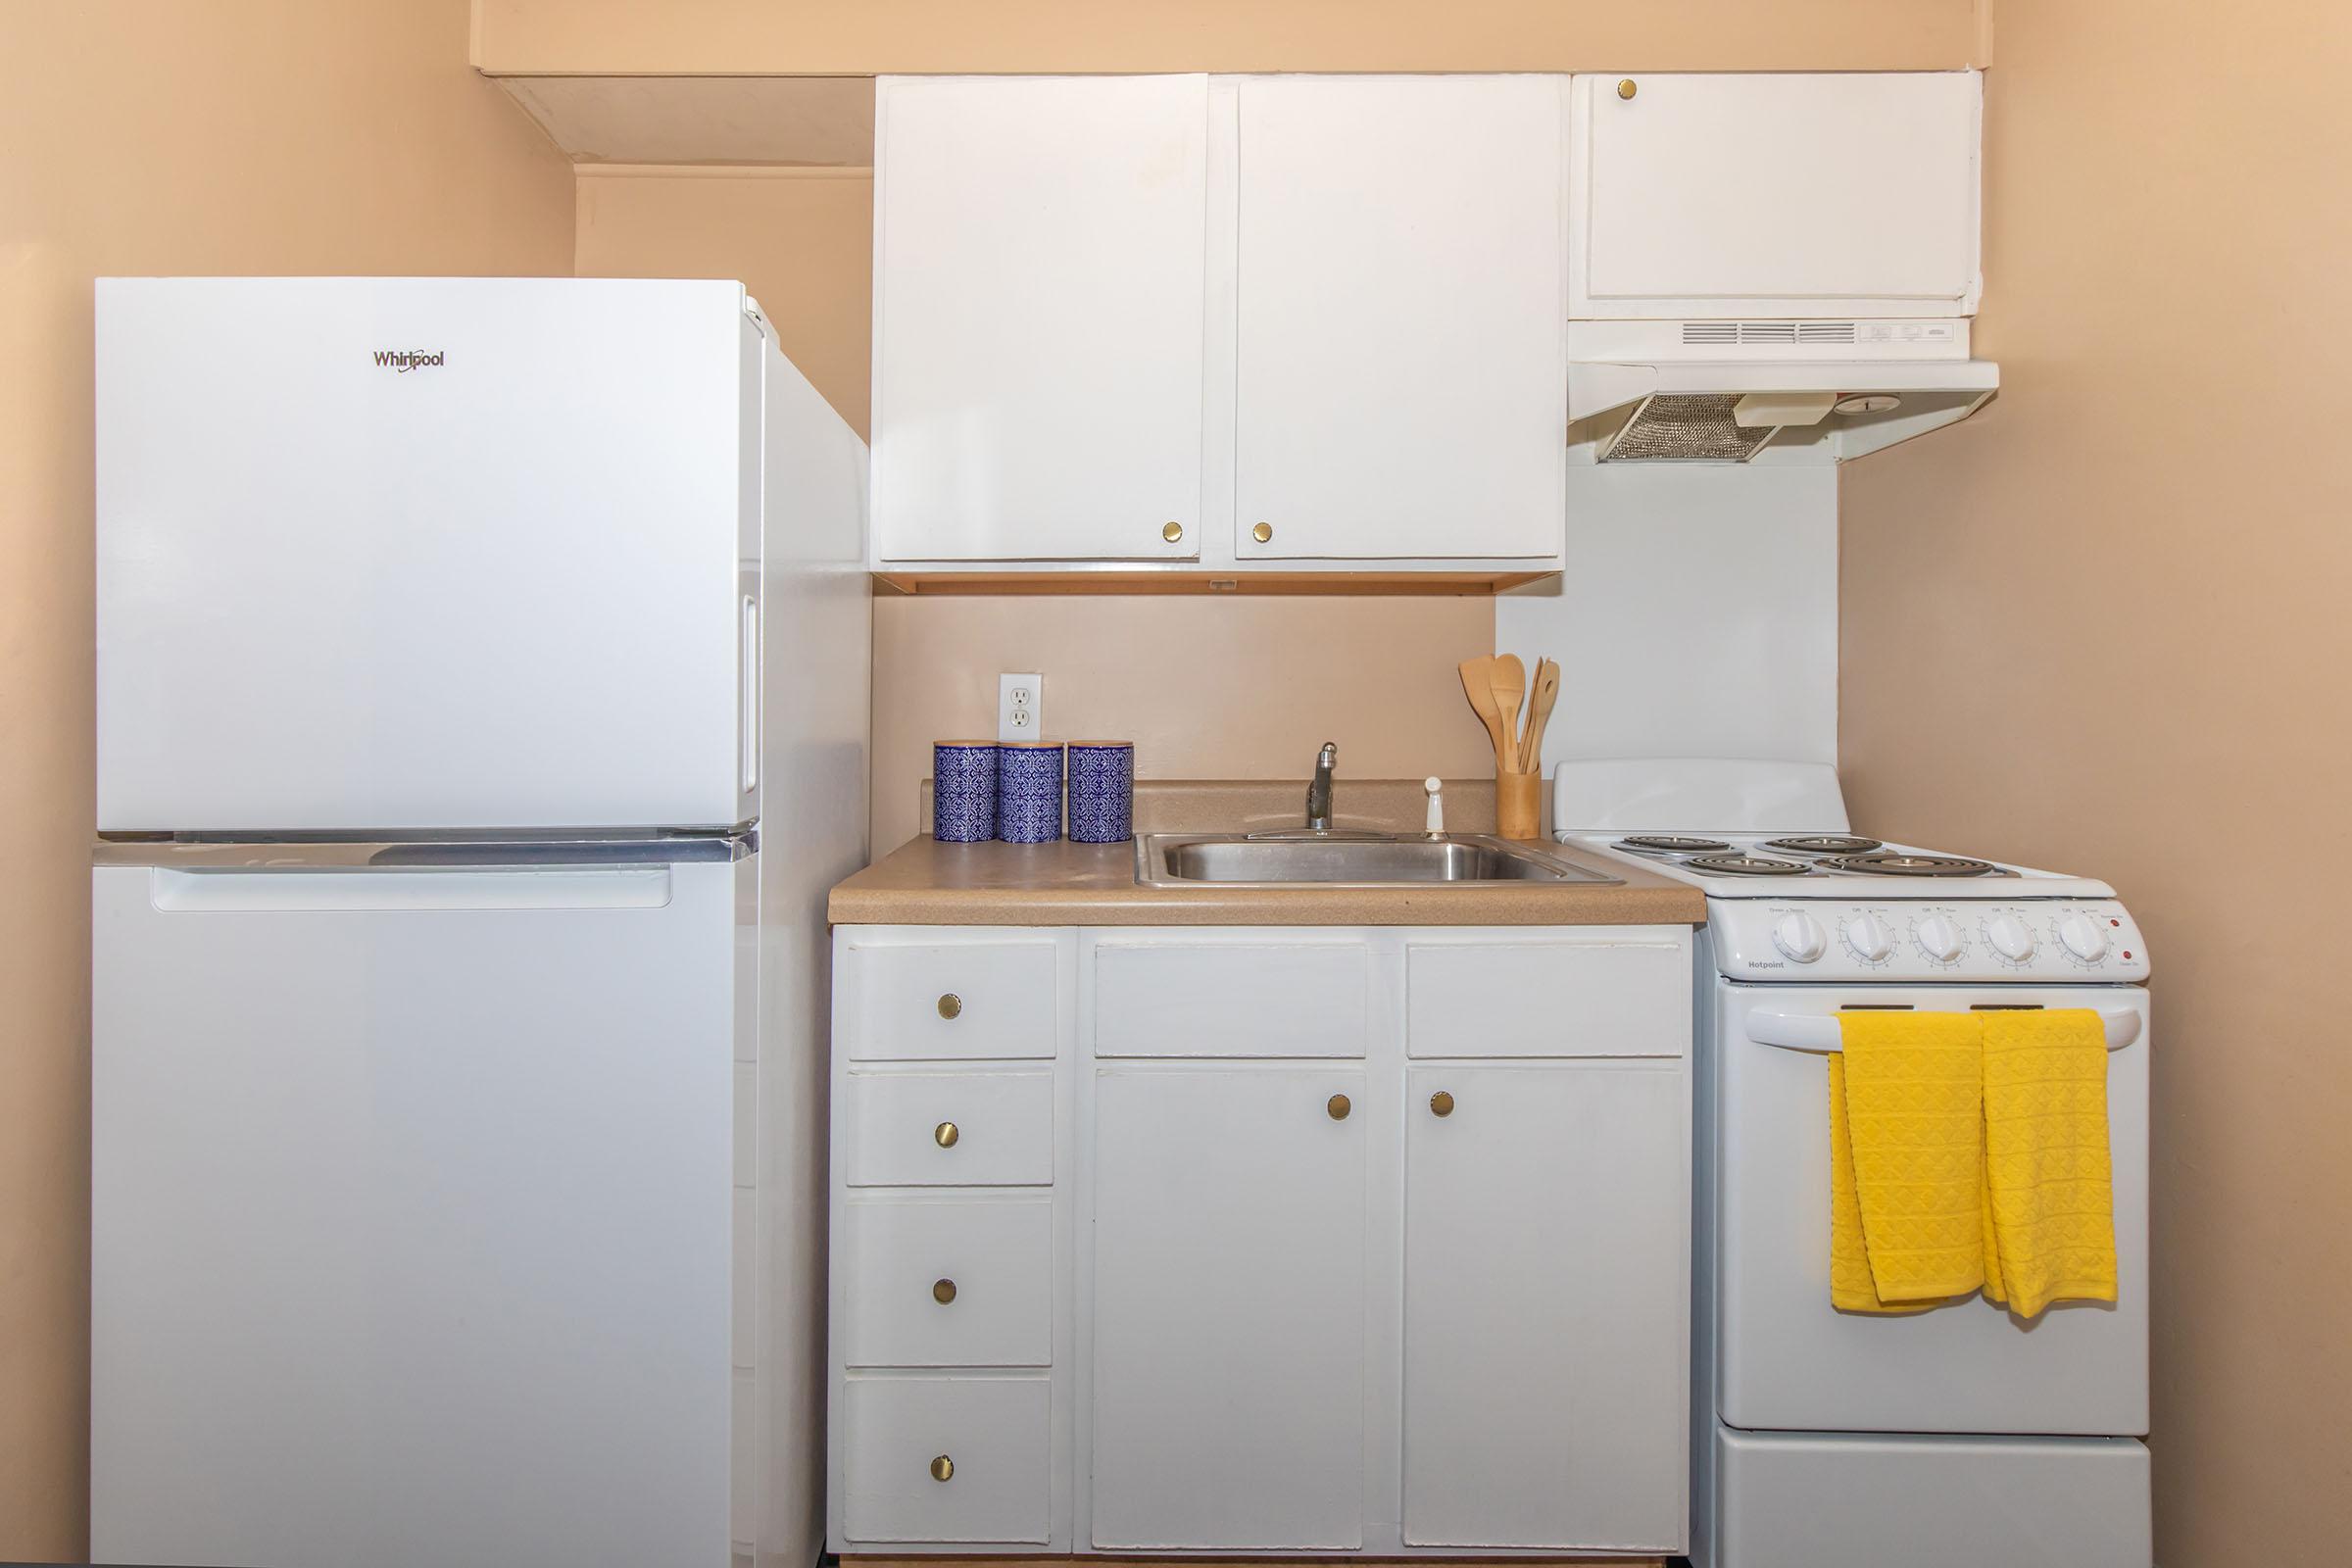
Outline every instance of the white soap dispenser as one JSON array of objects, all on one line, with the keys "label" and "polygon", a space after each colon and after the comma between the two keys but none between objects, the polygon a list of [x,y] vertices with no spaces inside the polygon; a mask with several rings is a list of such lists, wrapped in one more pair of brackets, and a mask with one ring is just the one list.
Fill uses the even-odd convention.
[{"label": "white soap dispenser", "polygon": [[1427,834],[1432,837],[1442,836],[1445,832],[1442,781],[1438,777],[1432,776],[1424,779],[1427,802],[1425,828]]}]

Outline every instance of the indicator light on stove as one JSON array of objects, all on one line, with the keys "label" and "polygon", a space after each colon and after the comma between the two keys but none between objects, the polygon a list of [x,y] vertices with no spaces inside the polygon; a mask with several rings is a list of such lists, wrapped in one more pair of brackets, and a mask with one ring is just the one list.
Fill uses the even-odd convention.
[{"label": "indicator light on stove", "polygon": [[1791,912],[1780,918],[1773,927],[1774,946],[1790,960],[1801,963],[1809,963],[1819,959],[1826,948],[1826,939],[1821,926],[1809,915],[1799,912]]},{"label": "indicator light on stove", "polygon": [[2015,963],[2023,963],[2032,957],[2036,946],[2034,935],[2024,921],[2012,914],[2004,913],[1993,916],[1986,926],[1986,936],[1996,953],[2003,958]]},{"label": "indicator light on stove", "polygon": [[1859,958],[1866,962],[1875,963],[1885,960],[1892,950],[1892,940],[1884,923],[1866,910],[1845,923],[1844,933],[1848,945]]},{"label": "indicator light on stove", "polygon": [[2107,934],[2091,919],[2080,913],[2067,915],[2060,923],[2058,933],[2061,943],[2074,957],[2085,963],[2095,963],[2106,956],[2109,946]]},{"label": "indicator light on stove", "polygon": [[1935,914],[1920,922],[1914,934],[1923,953],[1933,961],[1947,963],[1956,960],[1963,951],[1964,939],[1956,923],[1944,914]]}]

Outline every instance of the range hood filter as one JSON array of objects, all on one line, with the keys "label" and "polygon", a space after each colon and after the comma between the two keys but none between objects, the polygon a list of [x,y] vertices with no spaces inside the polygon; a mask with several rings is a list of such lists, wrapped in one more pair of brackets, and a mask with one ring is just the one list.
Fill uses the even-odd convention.
[{"label": "range hood filter", "polygon": [[1599,454],[1600,462],[1746,462],[1771,441],[1781,425],[1750,426],[1740,424],[1736,413],[1741,394],[1655,394],[1643,398],[1622,427]]}]

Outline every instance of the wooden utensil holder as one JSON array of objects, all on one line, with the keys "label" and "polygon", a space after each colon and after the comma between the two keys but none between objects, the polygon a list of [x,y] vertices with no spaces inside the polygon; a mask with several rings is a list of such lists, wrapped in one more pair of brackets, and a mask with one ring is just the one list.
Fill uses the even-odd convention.
[{"label": "wooden utensil holder", "polygon": [[1535,840],[1541,837],[1542,790],[1543,774],[1539,772],[1499,772],[1495,780],[1497,832],[1502,839]]}]

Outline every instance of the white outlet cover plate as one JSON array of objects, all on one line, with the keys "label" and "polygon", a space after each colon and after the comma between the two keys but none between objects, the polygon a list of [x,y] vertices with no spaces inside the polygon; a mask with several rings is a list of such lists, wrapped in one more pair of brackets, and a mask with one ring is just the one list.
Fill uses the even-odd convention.
[{"label": "white outlet cover plate", "polygon": [[999,741],[1035,741],[1042,738],[1042,673],[1004,673],[1000,676],[998,734]]}]

